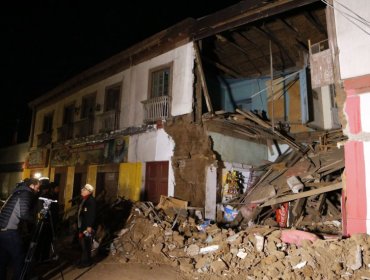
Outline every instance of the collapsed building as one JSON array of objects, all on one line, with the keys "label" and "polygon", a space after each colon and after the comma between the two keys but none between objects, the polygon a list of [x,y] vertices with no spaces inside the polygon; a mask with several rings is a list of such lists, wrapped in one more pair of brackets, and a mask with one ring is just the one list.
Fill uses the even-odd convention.
[{"label": "collapsed building", "polygon": [[[61,186],[60,199],[66,211],[73,205],[73,198],[79,194],[80,187],[87,182],[96,186],[96,195],[111,201],[121,195],[134,201],[146,200],[158,203],[161,196],[172,196],[188,202],[190,207],[201,211],[205,219],[244,223],[267,221],[270,216],[280,216],[277,222],[284,226],[312,225],[319,226],[329,221],[335,225],[340,221],[337,231],[346,234],[367,231],[367,210],[365,169],[368,127],[365,106],[369,90],[368,56],[362,43],[370,44],[368,37],[355,25],[348,25],[340,10],[343,6],[356,14],[366,11],[358,7],[369,5],[364,0],[343,5],[335,1],[295,0],[244,1],[208,16],[198,19],[187,19],[141,42],[74,77],[30,103],[33,113],[29,152],[23,176],[28,177],[40,172]],[[348,44],[348,33],[356,34],[356,39]],[[230,210],[232,219],[225,215]]]}]

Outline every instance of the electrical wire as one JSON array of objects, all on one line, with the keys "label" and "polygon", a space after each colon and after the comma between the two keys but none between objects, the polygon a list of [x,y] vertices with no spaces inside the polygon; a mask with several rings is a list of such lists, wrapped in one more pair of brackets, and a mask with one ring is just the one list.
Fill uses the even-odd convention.
[{"label": "electrical wire", "polygon": [[[278,85],[282,83],[287,79],[289,79],[291,77],[299,74],[299,71],[295,71],[297,72],[293,72],[293,73],[286,76],[278,82],[276,83],[272,83],[273,87],[274,86]],[[252,98],[265,91],[269,89],[270,87],[271,86],[267,87],[266,87],[250,96],[250,98]]]},{"label": "electrical wire", "polygon": [[350,22],[353,24],[365,33],[370,36],[370,31],[368,31],[361,26],[356,21],[360,22],[362,24],[368,28],[370,28],[370,22],[359,15],[349,8],[342,4],[336,0],[335,1],[336,3],[352,13],[354,15],[352,15],[341,10],[337,8],[326,0],[322,0],[320,1],[326,4],[326,5],[335,10],[339,13]]}]

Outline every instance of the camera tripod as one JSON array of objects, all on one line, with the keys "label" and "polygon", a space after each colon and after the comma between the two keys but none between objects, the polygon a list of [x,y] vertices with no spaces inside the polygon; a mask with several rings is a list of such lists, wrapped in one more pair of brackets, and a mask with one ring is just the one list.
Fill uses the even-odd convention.
[{"label": "camera tripod", "polygon": [[[46,223],[50,223],[52,237],[51,242],[51,250],[52,254],[50,259],[58,261],[60,257],[56,254],[54,242],[55,242],[55,235],[54,226],[51,213],[50,212],[50,207],[52,203],[57,203],[57,200],[53,200],[39,196],[39,200],[43,200],[43,207],[38,214],[38,220],[32,236],[28,250],[25,259],[25,264],[24,264],[20,278],[20,280],[26,280],[31,267],[35,252],[38,247],[40,236]],[[64,280],[62,269],[60,268],[61,277]],[[60,267],[60,263],[58,266]]]}]

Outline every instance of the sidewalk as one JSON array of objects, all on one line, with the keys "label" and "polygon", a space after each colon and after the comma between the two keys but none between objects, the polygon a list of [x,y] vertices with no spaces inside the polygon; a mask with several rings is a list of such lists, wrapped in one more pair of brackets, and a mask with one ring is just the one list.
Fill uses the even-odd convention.
[{"label": "sidewalk", "polygon": [[[176,270],[176,268],[168,265],[148,265],[136,263],[121,263],[112,257],[107,257],[107,258],[89,268],[79,269],[73,266],[69,266],[63,269],[64,280],[78,280],[76,279],[85,280],[145,280],[149,279],[156,280],[175,280],[194,279],[192,278],[184,278],[180,271]],[[56,276],[48,279],[46,274],[43,279],[58,280],[63,279],[60,273],[56,274],[54,273],[59,271],[56,267],[53,274]]]}]

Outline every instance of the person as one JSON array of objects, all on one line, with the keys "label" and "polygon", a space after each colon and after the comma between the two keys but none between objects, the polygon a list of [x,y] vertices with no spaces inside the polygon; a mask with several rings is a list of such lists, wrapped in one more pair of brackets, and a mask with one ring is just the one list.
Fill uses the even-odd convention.
[{"label": "person", "polygon": [[[34,258],[37,262],[41,262],[48,261],[50,258],[51,248],[53,240],[53,233],[52,226],[55,226],[53,219],[53,208],[56,203],[52,203],[50,206],[49,212],[43,219],[44,223],[42,228],[39,234],[39,240],[43,241],[38,243],[34,254]],[[42,177],[39,179],[40,183],[40,189],[39,196],[45,198],[49,199],[53,199],[52,196],[52,184],[48,177]],[[38,213],[40,213],[43,208],[44,201],[40,200],[38,202]]]},{"label": "person", "polygon": [[82,199],[78,211],[78,235],[81,248],[82,251],[80,260],[76,263],[78,268],[88,267],[92,265],[92,260],[91,253],[95,222],[96,212],[96,202],[93,196],[94,188],[91,184],[86,184],[81,190],[81,197]]},{"label": "person", "polygon": [[40,184],[38,179],[32,178],[26,178],[23,182],[18,185],[0,210],[0,279],[6,279],[7,271],[7,265],[11,262],[13,265],[13,279],[19,279],[21,275],[24,264],[25,253],[23,250],[22,240],[19,232],[20,226],[20,222],[23,221],[34,223],[35,219],[34,210],[36,206],[36,199]]},{"label": "person", "polygon": [[52,203],[50,209],[54,228],[55,231],[59,222],[60,217],[59,216],[60,207],[59,202],[59,195],[60,191],[59,184],[58,184],[55,182],[50,182],[50,191],[51,191],[50,195],[50,199],[51,199],[58,202],[54,203]]}]

